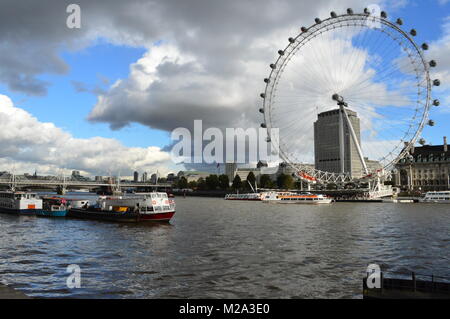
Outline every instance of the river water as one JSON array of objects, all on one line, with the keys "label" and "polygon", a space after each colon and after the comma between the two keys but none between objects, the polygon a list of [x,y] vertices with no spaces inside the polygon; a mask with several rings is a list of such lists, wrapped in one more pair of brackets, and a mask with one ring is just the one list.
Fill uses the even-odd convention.
[{"label": "river water", "polygon": [[[391,271],[412,271],[450,277],[450,206],[429,204],[339,203],[323,206],[266,204],[259,202],[243,202],[209,198],[176,198],[177,212],[170,225],[121,224],[104,222],[58,218],[0,215],[0,282],[19,289],[29,295],[38,297],[103,298],[361,298],[362,280],[368,264],[375,263]],[[72,263],[81,267],[81,289],[70,289],[66,287],[67,267]]]}]

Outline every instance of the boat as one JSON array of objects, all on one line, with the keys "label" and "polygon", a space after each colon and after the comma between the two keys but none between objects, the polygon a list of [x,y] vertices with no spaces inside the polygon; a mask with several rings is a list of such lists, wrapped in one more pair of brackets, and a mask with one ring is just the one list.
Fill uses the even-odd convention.
[{"label": "boat", "polygon": [[227,200],[236,200],[255,201],[262,201],[262,194],[260,193],[244,193],[242,194],[227,194],[224,199]]},{"label": "boat", "polygon": [[314,194],[307,192],[300,193],[286,192],[268,192],[263,194],[263,202],[268,203],[293,204],[329,204],[334,200],[326,195],[318,194]]},{"label": "boat", "polygon": [[442,203],[449,204],[450,202],[450,191],[429,191],[431,192],[427,192],[424,198],[419,199],[419,202],[424,203]]},{"label": "boat", "polygon": [[74,189],[70,190],[70,192],[83,193],[90,193],[90,190],[86,188],[87,189],[80,188],[82,189]]},{"label": "boat", "polygon": [[65,217],[67,214],[67,201],[65,198],[57,197],[44,197],[42,198],[43,202],[43,209],[40,211],[36,212],[37,217],[38,216],[51,217]]},{"label": "boat", "polygon": [[173,199],[169,199],[167,193],[154,192],[152,193],[141,194],[138,196],[100,196],[96,204],[90,206],[86,205],[80,208],[70,208],[68,214],[69,217],[92,219],[112,221],[123,222],[142,222],[146,221],[159,222],[169,222],[175,213],[175,203]]},{"label": "boat", "polygon": [[85,199],[75,199],[71,198],[73,199],[66,199],[67,203],[68,209],[73,208],[86,208],[89,206],[90,202],[89,200]]},{"label": "boat", "polygon": [[34,193],[29,192],[11,191],[2,191],[0,194],[0,212],[5,213],[27,215],[34,215],[38,212],[42,210],[42,200]]}]

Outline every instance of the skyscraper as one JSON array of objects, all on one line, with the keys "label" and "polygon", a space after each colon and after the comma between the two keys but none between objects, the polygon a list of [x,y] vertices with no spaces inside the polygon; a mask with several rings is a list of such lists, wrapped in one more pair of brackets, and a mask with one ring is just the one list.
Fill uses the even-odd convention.
[{"label": "skyscraper", "polygon": [[[363,176],[363,167],[359,157],[356,145],[352,139],[350,130],[344,117],[342,121],[343,125],[343,141],[344,147],[343,149],[344,161],[341,165],[341,151],[340,124],[341,118],[340,113],[340,109],[336,109],[318,114],[318,118],[314,125],[314,135],[315,167],[316,169],[328,172],[341,173],[343,167],[344,173],[348,173],[353,177],[359,177]],[[359,144],[361,147],[360,130],[360,121],[356,112],[346,109],[350,122],[352,125]]]}]

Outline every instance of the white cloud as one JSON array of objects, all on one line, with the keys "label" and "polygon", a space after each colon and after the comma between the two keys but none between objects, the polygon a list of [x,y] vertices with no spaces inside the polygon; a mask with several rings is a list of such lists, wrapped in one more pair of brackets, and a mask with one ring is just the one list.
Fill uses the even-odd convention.
[{"label": "white cloud", "polygon": [[99,137],[94,137],[86,139],[79,139],[50,123],[43,123],[24,110],[14,106],[10,98],[4,95],[0,95],[0,122],[2,129],[0,133],[0,166],[6,170],[14,169],[18,172],[32,172],[36,169],[44,173],[58,174],[61,168],[80,170],[88,174],[112,174],[131,175],[133,170],[154,172],[158,169],[160,173],[167,173],[171,164],[170,155],[157,147],[140,148],[136,147],[126,147],[117,140]]}]

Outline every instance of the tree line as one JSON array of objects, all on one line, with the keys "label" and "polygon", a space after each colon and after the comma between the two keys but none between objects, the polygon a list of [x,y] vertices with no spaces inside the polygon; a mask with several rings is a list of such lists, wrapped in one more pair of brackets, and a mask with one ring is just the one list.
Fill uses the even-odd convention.
[{"label": "tree line", "polygon": [[[188,182],[185,176],[180,177],[176,183],[175,181],[172,188],[185,189],[190,189],[204,191],[213,191],[217,190],[228,191],[251,191],[252,189],[250,183],[254,189],[256,178],[253,172],[250,172],[247,176],[246,180],[241,180],[240,175],[235,176],[230,187],[230,181],[228,176],[224,174],[220,175],[211,174],[205,178],[200,178],[196,181],[192,181]],[[280,189],[289,189],[300,188],[299,182],[295,182],[292,176],[284,174],[280,174],[274,182],[268,174],[264,174],[260,176],[259,183],[257,183],[257,188]]]}]

